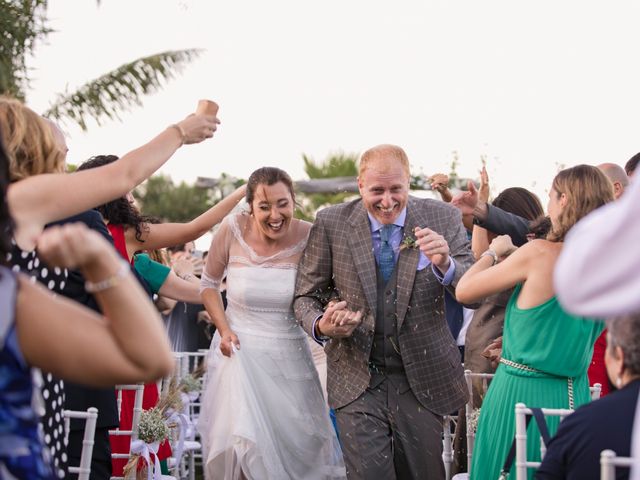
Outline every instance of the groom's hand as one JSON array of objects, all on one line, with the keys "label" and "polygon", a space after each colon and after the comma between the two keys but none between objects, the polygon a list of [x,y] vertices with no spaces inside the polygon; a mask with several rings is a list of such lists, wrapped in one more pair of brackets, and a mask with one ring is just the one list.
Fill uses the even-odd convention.
[{"label": "groom's hand", "polygon": [[416,227],[414,234],[416,237],[416,242],[421,252],[444,274],[446,273],[450,265],[450,253],[448,244],[444,237],[436,232],[428,228],[422,228]]},{"label": "groom's hand", "polygon": [[323,315],[316,324],[316,333],[320,336],[326,336],[336,338],[343,338],[351,336],[353,332],[362,321],[362,311],[354,312],[348,309],[346,300],[329,304]]}]

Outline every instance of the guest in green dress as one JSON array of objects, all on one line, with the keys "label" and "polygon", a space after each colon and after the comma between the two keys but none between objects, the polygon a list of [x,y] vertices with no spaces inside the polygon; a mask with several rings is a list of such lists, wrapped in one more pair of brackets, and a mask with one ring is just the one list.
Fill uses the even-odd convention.
[{"label": "guest in green dress", "polygon": [[[549,196],[548,213],[553,227],[546,239],[533,240],[519,248],[514,247],[508,236],[500,236],[493,240],[489,248],[459,282],[455,293],[461,303],[472,303],[508,288],[516,287],[507,307],[504,329],[502,358],[482,406],[473,453],[471,478],[495,480],[499,477],[515,433],[514,409],[516,403],[522,402],[531,407],[562,408],[576,408],[590,400],[587,372],[595,341],[604,327],[601,322],[595,322],[566,313],[556,300],[552,282],[553,268],[561,250],[564,236],[575,223],[590,212],[613,199],[612,185],[596,167],[581,165],[561,171],[555,178]],[[528,433],[527,460],[540,460],[539,432],[532,421]],[[555,433],[559,422],[550,418],[548,422],[551,435]],[[534,472],[529,470],[530,479]]]}]

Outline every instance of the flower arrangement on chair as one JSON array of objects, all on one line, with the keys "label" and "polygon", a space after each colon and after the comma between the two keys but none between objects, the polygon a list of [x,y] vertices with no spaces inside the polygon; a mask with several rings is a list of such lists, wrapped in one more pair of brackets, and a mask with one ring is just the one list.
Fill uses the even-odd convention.
[{"label": "flower arrangement on chair", "polygon": [[[200,378],[204,373],[204,367],[202,366],[197,368],[194,372],[184,377],[178,382],[175,377],[171,380],[169,387],[166,393],[161,399],[158,406],[162,412],[165,422],[172,433],[172,445],[174,445],[174,459],[178,465],[186,448],[194,448],[184,443],[191,442],[195,436],[195,428],[191,420],[189,410],[189,405],[198,398],[201,388],[201,383]],[[200,448],[199,443],[197,448]]]},{"label": "flower arrangement on chair", "polygon": [[[157,407],[141,412],[140,421],[138,427],[138,438],[131,441],[131,456],[128,462],[124,468],[124,477],[128,479],[144,479],[146,469],[146,476],[148,480],[160,478],[160,464],[157,455],[159,445],[169,437],[169,429],[164,420],[163,412]],[[140,460],[144,461],[140,467]]]}]

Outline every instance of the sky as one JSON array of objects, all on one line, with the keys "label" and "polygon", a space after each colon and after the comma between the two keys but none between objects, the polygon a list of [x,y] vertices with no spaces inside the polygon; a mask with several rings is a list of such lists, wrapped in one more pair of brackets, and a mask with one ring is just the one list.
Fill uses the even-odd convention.
[{"label": "sky", "polygon": [[34,80],[26,102],[37,111],[44,111],[57,93],[75,88],[124,63],[160,51],[202,47],[205,52],[159,92],[143,99],[143,106],[122,115],[122,122],[106,120],[101,127],[92,123],[87,134],[68,124],[69,163],[80,163],[92,155],[113,153],[121,155],[149,140],[168,125],[193,112],[200,97],[219,102],[221,124],[214,138],[200,145],[182,147],[160,171],[178,181],[193,181],[198,176],[216,177],[223,172],[244,178],[261,165],[284,167],[294,179],[304,179],[302,153],[320,161],[335,152],[358,153],[380,143],[397,143],[407,151],[414,173],[448,172],[454,150],[459,156],[458,174],[475,178],[485,156],[494,194],[512,185],[533,189],[546,205],[549,184],[560,166],[612,162],[622,165],[640,149],[640,29],[640,1],[545,0],[531,1],[511,0],[327,0],[312,2],[304,0],[134,0],[49,0],[49,19],[53,32],[30,60]]}]

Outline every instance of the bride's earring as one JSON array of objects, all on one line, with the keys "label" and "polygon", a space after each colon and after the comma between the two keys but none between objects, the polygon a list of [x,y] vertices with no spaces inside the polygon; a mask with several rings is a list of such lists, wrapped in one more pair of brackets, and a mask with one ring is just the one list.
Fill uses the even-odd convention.
[{"label": "bride's earring", "polygon": [[622,380],[620,376],[618,376],[615,382],[617,388],[620,389],[622,386]]}]

